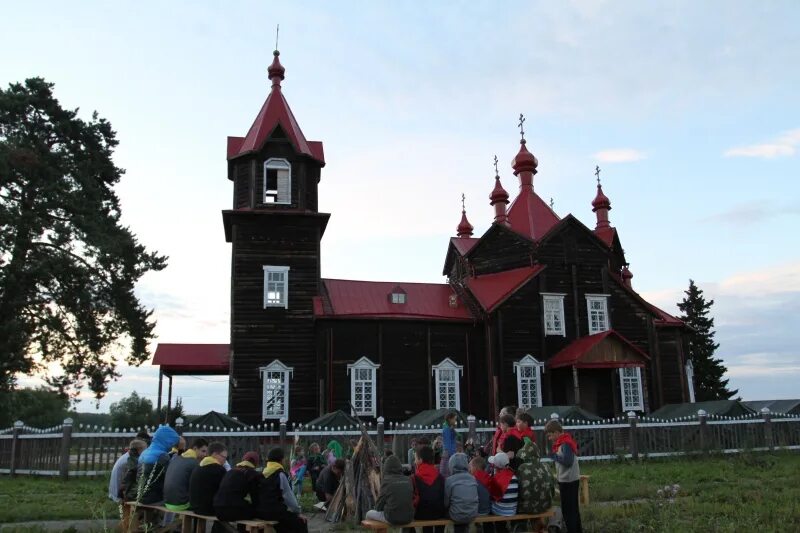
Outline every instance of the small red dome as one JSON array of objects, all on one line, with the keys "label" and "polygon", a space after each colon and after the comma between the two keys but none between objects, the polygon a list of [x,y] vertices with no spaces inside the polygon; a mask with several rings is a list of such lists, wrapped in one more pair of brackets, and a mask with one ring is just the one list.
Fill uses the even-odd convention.
[{"label": "small red dome", "polygon": [[273,86],[280,86],[280,81],[285,78],[285,68],[281,64],[279,58],[280,52],[277,50],[273,51],[274,59],[272,63],[268,69],[268,73],[269,79],[273,81]]},{"label": "small red dome", "polygon": [[606,209],[610,210],[611,206],[609,198],[605,196],[602,190],[602,186],[598,184],[597,189],[597,194],[595,198],[592,202],[593,212],[595,212],[599,209]]},{"label": "small red dome", "polygon": [[535,174],[537,171],[538,161],[534,155],[527,150],[524,138],[520,143],[520,148],[518,153],[512,161],[512,165],[515,175],[518,175],[522,172],[531,172]]},{"label": "small red dome", "polygon": [[499,176],[495,176],[495,186],[490,196],[490,205],[494,205],[500,202],[508,203],[509,196],[506,190],[502,186]]},{"label": "small red dome", "polygon": [[462,217],[460,222],[457,228],[457,236],[460,238],[467,238],[472,236],[474,228],[469,222],[466,216],[465,210],[462,210]]},{"label": "small red dome", "polygon": [[624,280],[628,280],[634,277],[633,276],[627,265],[624,265],[621,272],[621,275]]}]

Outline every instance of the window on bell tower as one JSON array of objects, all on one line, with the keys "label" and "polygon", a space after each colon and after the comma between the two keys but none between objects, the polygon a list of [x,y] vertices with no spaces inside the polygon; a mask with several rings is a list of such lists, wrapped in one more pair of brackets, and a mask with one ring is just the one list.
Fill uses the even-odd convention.
[{"label": "window on bell tower", "polygon": [[291,204],[291,166],[287,160],[271,158],[264,163],[264,203],[268,204],[272,203],[277,204]]}]

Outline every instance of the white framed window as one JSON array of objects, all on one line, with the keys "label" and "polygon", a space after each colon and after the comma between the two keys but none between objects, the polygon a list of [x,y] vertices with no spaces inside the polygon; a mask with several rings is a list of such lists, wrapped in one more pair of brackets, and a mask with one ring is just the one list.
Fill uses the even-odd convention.
[{"label": "white framed window", "polygon": [[376,416],[376,372],[380,365],[374,363],[365,357],[362,357],[354,363],[347,365],[347,371],[350,376],[351,388],[351,403],[353,407],[354,414],[359,415]]},{"label": "white framed window", "polygon": [[285,366],[280,360],[275,360],[267,366],[259,368],[262,380],[262,419],[279,419],[288,418],[289,406],[289,380],[293,372],[293,368]]},{"label": "white framed window", "polygon": [[287,160],[271,158],[264,162],[264,203],[285,204],[291,203],[291,165]]},{"label": "white framed window", "polygon": [[288,309],[288,280],[290,267],[286,266],[281,266],[263,265],[264,277],[264,287],[263,304],[264,308],[271,307],[282,307]]},{"label": "white framed window", "polygon": [[620,386],[623,411],[641,411],[644,409],[642,387],[641,372],[641,368],[637,367],[619,368]]},{"label": "white framed window", "polygon": [[695,403],[694,376],[694,372],[692,360],[688,360],[685,365],[685,370],[690,403]]},{"label": "white framed window", "polygon": [[564,314],[564,300],[565,294],[559,293],[542,293],[543,301],[544,317],[545,335],[555,335],[566,336]]},{"label": "white framed window", "polygon": [[455,364],[450,358],[446,358],[438,364],[432,367],[432,371],[435,378],[436,404],[436,409],[449,409],[460,410],[460,377],[463,372],[463,366]]},{"label": "white framed window", "polygon": [[540,362],[530,355],[527,355],[513,365],[517,379],[518,406],[527,409],[533,407],[540,407],[542,404],[541,391],[541,373],[545,363]]},{"label": "white framed window", "polygon": [[589,334],[596,334],[610,329],[610,322],[608,312],[608,295],[600,295],[586,294],[589,329]]}]

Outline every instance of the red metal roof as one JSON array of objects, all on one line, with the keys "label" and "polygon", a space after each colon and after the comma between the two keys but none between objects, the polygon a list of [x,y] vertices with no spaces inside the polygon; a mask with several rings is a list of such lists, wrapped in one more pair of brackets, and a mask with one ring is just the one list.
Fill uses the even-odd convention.
[{"label": "red metal roof", "polygon": [[[547,361],[547,367],[554,368],[573,366],[580,368],[609,368],[644,367],[650,357],[644,352],[624,337],[612,329],[592,335],[582,337],[572,342]],[[588,360],[584,357],[596,346],[602,342],[612,338],[620,342],[637,356],[641,357],[641,361],[614,360],[607,357],[602,360]]]},{"label": "red metal roof", "polygon": [[528,188],[522,188],[508,210],[508,215],[511,229],[533,240],[538,240],[542,237],[555,225],[559,222],[560,218],[534,191]]},{"label": "red metal roof", "polygon": [[[450,296],[456,294],[448,284],[362,281],[356,280],[323,279],[327,295],[314,301],[314,312],[317,317],[344,318],[394,318],[448,320],[472,320],[473,318],[464,303],[457,298],[455,307],[450,307]],[[406,304],[391,304],[391,294],[395,289],[406,292]]]},{"label": "red metal roof", "polygon": [[475,297],[486,312],[491,312],[515,292],[545,268],[542,264],[534,266],[518,268],[502,272],[467,278],[466,284],[468,289]]},{"label": "red metal roof", "polygon": [[229,344],[187,344],[159,343],[154,354],[152,365],[161,367],[162,371],[167,374],[198,374],[207,373],[228,374],[229,370],[230,348]]},{"label": "red metal roof", "polygon": [[[272,89],[251,127],[239,145],[238,137],[229,137],[228,144],[228,159],[260,150],[266,140],[279,124],[289,140],[298,152],[313,158],[317,160],[324,165],[324,156],[321,142],[314,143],[307,141],[282,92],[280,82],[283,78],[283,69],[276,54],[275,60],[269,70],[272,81]],[[238,149],[234,150],[238,143]]]},{"label": "red metal roof", "polygon": [[479,238],[462,238],[452,237],[451,242],[462,256],[471,250],[480,240]]}]

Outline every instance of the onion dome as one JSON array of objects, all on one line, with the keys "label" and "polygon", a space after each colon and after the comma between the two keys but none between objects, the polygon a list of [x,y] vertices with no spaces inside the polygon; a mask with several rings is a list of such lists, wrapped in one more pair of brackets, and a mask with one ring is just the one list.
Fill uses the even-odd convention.
[{"label": "onion dome", "polygon": [[532,153],[527,150],[524,137],[520,142],[520,150],[512,161],[512,166],[514,171],[514,175],[518,175],[522,172],[530,172],[534,174],[537,173],[538,160],[536,158]]},{"label": "onion dome", "polygon": [[279,87],[281,80],[285,79],[285,68],[281,64],[279,58],[280,52],[277,50],[273,51],[274,59],[272,63],[268,69],[268,76],[272,83],[272,88]]},{"label": "onion dome", "polygon": [[494,206],[495,204],[499,203],[503,203],[507,204],[509,199],[508,193],[503,187],[500,181],[499,176],[495,176],[495,186],[490,196],[490,205]]},{"label": "onion dome", "polygon": [[467,218],[466,213],[464,209],[462,209],[462,215],[461,220],[457,228],[457,236],[460,238],[468,238],[472,236],[474,228],[469,222]]},{"label": "onion dome", "polygon": [[610,210],[611,206],[609,198],[603,193],[601,184],[598,183],[597,188],[597,192],[596,196],[592,202],[593,212],[595,212],[599,209],[603,209]]},{"label": "onion dome", "polygon": [[630,288],[632,287],[632,281],[633,275],[629,269],[626,263],[621,270],[621,274],[622,280],[624,285]]}]

